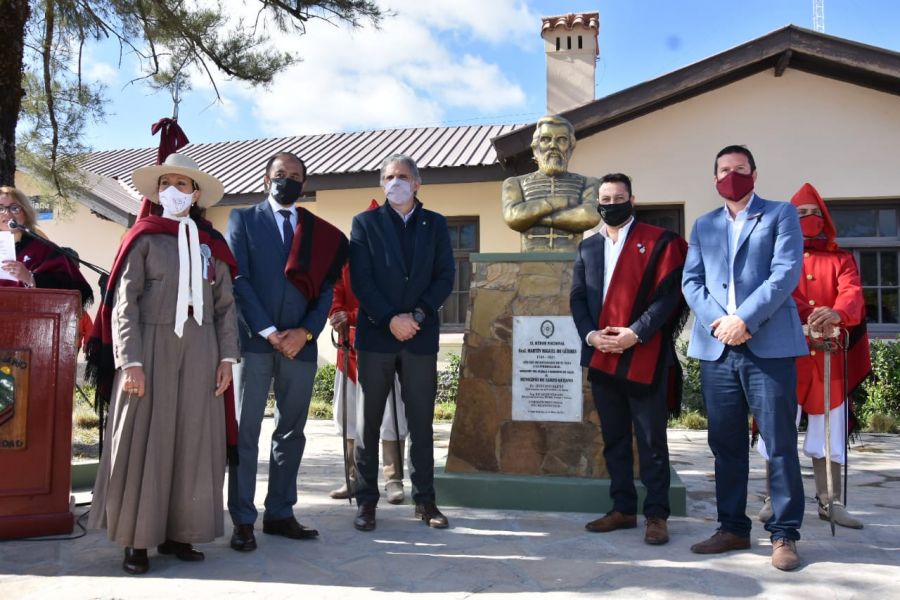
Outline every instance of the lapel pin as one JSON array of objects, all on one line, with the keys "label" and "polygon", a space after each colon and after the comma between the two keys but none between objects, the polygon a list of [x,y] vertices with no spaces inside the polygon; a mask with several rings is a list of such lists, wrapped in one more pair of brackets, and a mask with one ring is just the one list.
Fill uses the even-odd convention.
[{"label": "lapel pin", "polygon": [[638,250],[641,254],[645,253],[646,249],[643,243],[638,242],[637,245]]}]

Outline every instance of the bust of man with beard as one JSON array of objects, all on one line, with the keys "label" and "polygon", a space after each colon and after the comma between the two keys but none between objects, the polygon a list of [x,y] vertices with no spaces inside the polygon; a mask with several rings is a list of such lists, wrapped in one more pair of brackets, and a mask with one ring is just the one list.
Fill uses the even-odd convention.
[{"label": "bust of man with beard", "polygon": [[537,121],[531,146],[539,169],[529,174],[505,179],[502,190],[502,209],[504,219],[510,228],[521,233],[521,247],[523,252],[574,252],[585,231],[597,225],[600,220],[597,205],[599,184],[597,179],[568,172],[568,163],[575,146],[574,129],[570,122],[560,116],[545,116]]}]

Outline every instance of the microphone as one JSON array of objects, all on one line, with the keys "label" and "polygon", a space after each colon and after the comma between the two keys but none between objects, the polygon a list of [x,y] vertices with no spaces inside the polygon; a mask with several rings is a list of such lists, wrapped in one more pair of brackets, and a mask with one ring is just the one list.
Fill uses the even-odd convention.
[{"label": "microphone", "polygon": [[[108,277],[109,272],[87,261],[82,259],[73,251],[67,248],[63,248],[36,233],[24,224],[20,224],[15,219],[11,219],[7,222],[7,226],[12,230],[18,230],[50,248],[74,261],[78,264],[83,265],[97,273]],[[100,289],[103,289],[103,284]]]}]

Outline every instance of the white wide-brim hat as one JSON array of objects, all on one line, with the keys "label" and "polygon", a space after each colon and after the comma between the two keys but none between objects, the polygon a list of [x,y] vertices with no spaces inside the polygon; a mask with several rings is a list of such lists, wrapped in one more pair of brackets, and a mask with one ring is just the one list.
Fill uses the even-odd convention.
[{"label": "white wide-brim hat", "polygon": [[133,184],[141,194],[155,203],[159,203],[158,194],[159,190],[158,181],[161,176],[167,174],[180,174],[191,178],[202,192],[197,202],[198,206],[205,208],[215,205],[224,196],[224,186],[218,179],[200,170],[196,162],[185,154],[172,153],[165,159],[164,164],[141,167],[134,171],[132,177]]}]

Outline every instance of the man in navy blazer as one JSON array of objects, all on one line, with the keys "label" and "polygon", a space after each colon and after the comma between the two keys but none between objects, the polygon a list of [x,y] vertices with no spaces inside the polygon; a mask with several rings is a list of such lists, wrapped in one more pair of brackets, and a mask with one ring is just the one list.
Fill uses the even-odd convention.
[{"label": "man in navy blazer", "polygon": [[436,365],[440,330],[439,309],[451,292],[455,276],[455,264],[446,220],[442,215],[426,209],[416,196],[421,180],[416,164],[410,157],[395,153],[381,164],[380,179],[387,200],[380,208],[359,214],[353,218],[350,245],[350,267],[351,285],[359,301],[356,341],[358,353],[358,381],[364,396],[357,419],[357,442],[354,453],[358,474],[355,492],[358,508],[354,526],[363,532],[375,529],[375,511],[379,495],[377,483],[379,431],[389,390],[397,373],[402,387],[410,441],[410,473],[416,517],[435,529],[448,527],[447,519],[436,507],[433,479],[433,419],[437,380]]},{"label": "man in navy blazer", "polygon": [[789,571],[800,565],[796,547],[804,510],[804,494],[797,451],[795,358],[808,352],[792,293],[799,280],[802,264],[802,235],[796,210],[789,203],[764,200],[752,192],[758,175],[752,154],[744,146],[728,146],[717,154],[714,171],[717,191],[725,200],[725,206],[701,216],[693,226],[683,278],[683,293],[695,317],[688,355],[700,359],[702,392],[708,416],[708,441],[715,457],[716,488],[719,528],[712,537],[691,547],[694,553],[708,554],[750,548],[751,522],[746,513],[749,454],[748,408],[756,419],[763,438],[772,455],[769,479],[774,514],[764,526],[771,533],[773,567]]},{"label": "man in navy blazer", "polygon": [[319,532],[299,524],[292,513],[297,499],[297,476],[305,445],[304,432],[317,365],[317,338],[324,327],[332,300],[333,283],[323,283],[317,297],[307,298],[285,276],[286,267],[299,213],[293,204],[299,199],[306,176],[305,164],[292,153],[280,152],[268,160],[264,177],[267,198],[254,206],[232,210],[228,226],[228,242],[238,263],[238,275],[234,283],[235,296],[238,303],[242,357],[240,375],[235,377],[239,411],[239,463],[229,474],[228,507],[234,526],[231,547],[239,551],[250,551],[256,548],[253,526],[258,514],[254,503],[260,430],[269,391],[274,382],[276,408],[270,455],[268,487],[263,518],[263,532],[295,539],[315,538]]}]

